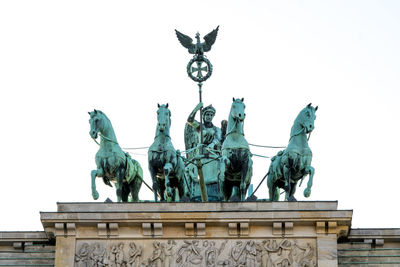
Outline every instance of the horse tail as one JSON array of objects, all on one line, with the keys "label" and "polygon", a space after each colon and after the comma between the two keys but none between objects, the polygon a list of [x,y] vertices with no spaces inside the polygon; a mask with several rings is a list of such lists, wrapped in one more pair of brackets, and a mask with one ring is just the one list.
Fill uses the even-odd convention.
[{"label": "horse tail", "polygon": [[275,156],[271,158],[271,161],[268,172],[267,186],[270,187],[284,174],[282,174],[281,165],[281,160],[283,153],[283,151],[279,151]]},{"label": "horse tail", "polygon": [[133,160],[137,168],[137,171],[136,176],[140,178],[136,180],[139,180],[138,183],[141,186],[143,179],[143,170],[141,166],[138,162],[139,161]]},{"label": "horse tail", "polygon": [[178,154],[177,155],[177,169],[179,173],[180,178],[181,178],[179,182],[181,186],[183,191],[181,196],[179,197],[185,196],[189,197],[190,195],[190,188],[186,173],[185,168],[186,167],[182,157]]}]

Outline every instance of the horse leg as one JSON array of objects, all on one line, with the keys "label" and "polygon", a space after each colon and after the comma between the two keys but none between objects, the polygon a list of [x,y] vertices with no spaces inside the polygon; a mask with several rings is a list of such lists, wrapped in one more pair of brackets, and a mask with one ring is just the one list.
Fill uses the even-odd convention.
[{"label": "horse leg", "polygon": [[250,157],[248,157],[244,164],[244,168],[242,168],[241,179],[240,188],[241,200],[244,201],[247,193],[247,190],[250,184],[252,175],[252,163],[253,163]]},{"label": "horse leg", "polygon": [[284,191],[285,189],[285,199],[286,201],[290,198],[291,194],[290,196],[291,189],[290,176],[291,173],[290,168],[289,168],[285,165],[283,168],[283,174],[285,182]]},{"label": "horse leg", "polygon": [[156,173],[153,167],[149,164],[148,168],[152,179],[152,190],[153,188],[154,198],[155,202],[159,201],[158,200],[157,194],[159,190],[159,188],[157,180]]},{"label": "horse leg", "polygon": [[309,197],[311,193],[311,189],[313,182],[314,171],[315,171],[313,167],[311,166],[307,166],[306,169],[306,173],[309,174],[309,178],[306,189],[304,191],[304,196],[308,198]]},{"label": "horse leg", "polygon": [[139,200],[139,196],[138,196],[140,188],[141,188],[142,182],[142,178],[139,172],[138,172],[134,178],[131,182],[129,186],[131,195],[132,197],[132,201],[134,202],[138,202]]},{"label": "horse leg", "polygon": [[177,157],[176,176],[178,180],[177,187],[178,187],[179,201],[183,200],[188,201],[190,197],[189,188],[189,183],[187,179],[188,176],[186,170],[185,166],[182,159]]},{"label": "horse leg", "polygon": [[279,188],[275,185],[274,186],[274,190],[273,188],[274,192],[274,196],[273,201],[279,201],[280,193],[280,192]]},{"label": "horse leg", "polygon": [[274,174],[269,173],[268,176],[267,180],[267,184],[269,191],[269,201],[279,201],[280,191],[279,193],[279,188],[274,183],[279,179],[274,179]]},{"label": "horse leg", "polygon": [[99,194],[96,189],[96,177],[103,177],[104,172],[103,171],[101,168],[96,169],[98,170],[92,170],[91,173],[91,182],[92,196],[94,200],[97,200],[99,196]]},{"label": "horse leg", "polygon": [[295,193],[297,188],[297,182],[293,182],[295,183],[290,183],[290,192],[289,196],[288,201],[297,201],[297,200],[294,196]]},{"label": "horse leg", "polygon": [[228,161],[227,157],[226,156],[222,156],[219,167],[218,176],[218,181],[220,184],[221,192],[218,193],[222,194],[226,202],[230,197],[230,192],[229,195],[226,191],[225,187],[225,177],[226,165]]},{"label": "horse leg", "polygon": [[169,178],[169,176],[173,168],[172,164],[168,162],[169,163],[166,163],[164,167],[165,185],[167,198],[169,199],[173,197],[173,193],[171,188],[171,184]]},{"label": "horse leg", "polygon": [[128,202],[129,193],[130,193],[129,185],[126,183],[125,182],[122,186],[121,191],[121,196],[122,202]]},{"label": "horse leg", "polygon": [[121,167],[117,169],[116,174],[116,178],[117,182],[116,185],[116,189],[117,201],[120,202],[121,202],[121,199],[123,202],[127,202],[127,197],[126,200],[122,199],[123,181],[123,180],[125,177],[125,169],[122,167]]},{"label": "horse leg", "polygon": [[157,179],[157,185],[159,189],[159,193],[160,201],[162,201],[162,202],[166,200],[165,195],[165,189],[166,191],[164,180],[162,179]]}]

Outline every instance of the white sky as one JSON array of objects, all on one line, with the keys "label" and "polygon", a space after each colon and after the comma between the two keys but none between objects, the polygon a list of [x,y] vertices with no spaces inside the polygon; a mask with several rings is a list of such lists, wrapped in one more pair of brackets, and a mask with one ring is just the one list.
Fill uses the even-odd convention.
[{"label": "white sky", "polygon": [[[95,108],[104,111],[112,121],[119,142],[122,147],[148,146],[152,143],[155,131],[157,103],[169,103],[172,114],[171,137],[176,149],[184,150],[183,133],[186,118],[198,101],[197,85],[186,76],[186,65],[191,57],[175,38],[174,28],[192,36],[199,30],[203,36],[220,24],[220,31],[216,42],[208,56],[214,67],[213,75],[204,85],[203,102],[216,107],[215,125],[227,118],[232,97],[244,97],[246,105],[245,134],[250,143],[269,145],[287,145],[291,126],[299,111],[310,102],[319,106],[310,145],[314,155],[312,164],[316,170],[312,195],[306,200],[339,200],[339,209],[354,209],[352,227],[399,227],[398,213],[400,130],[399,118],[400,54],[400,1],[231,1],[24,1],[5,0],[0,2],[0,112],[1,116],[0,147],[1,184],[0,189],[0,230],[42,230],[39,211],[56,211],[56,202],[91,202],[90,171],[95,168],[94,157],[98,147],[89,136],[88,112]],[[270,160],[254,157],[254,172],[252,183],[256,186],[267,171]],[[106,187],[99,178],[97,184],[101,202],[109,197],[115,200],[115,191]],[[151,184],[145,155],[133,155],[143,166],[146,181]],[[252,149],[253,153],[272,156],[278,151],[271,149]],[[152,199],[152,193],[142,185],[140,199]],[[257,193],[259,198],[268,198],[265,182]],[[300,200],[305,200],[302,194],[305,183],[295,196]],[[145,150],[135,152],[146,154]]]}]

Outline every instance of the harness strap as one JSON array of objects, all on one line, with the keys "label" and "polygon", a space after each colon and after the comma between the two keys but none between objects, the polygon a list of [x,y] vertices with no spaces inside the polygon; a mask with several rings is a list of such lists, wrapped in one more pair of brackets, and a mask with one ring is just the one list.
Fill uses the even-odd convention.
[{"label": "harness strap", "polygon": [[99,134],[100,136],[106,140],[116,144],[118,145],[118,142],[114,141],[116,140],[112,140],[112,139],[107,137],[100,133]]},{"label": "harness strap", "polygon": [[[106,140],[116,144],[119,145],[118,142],[115,141],[110,138],[107,137],[100,133],[99,132],[100,137],[101,137]],[[100,143],[94,138],[92,138],[96,144],[98,144],[100,147]]]}]

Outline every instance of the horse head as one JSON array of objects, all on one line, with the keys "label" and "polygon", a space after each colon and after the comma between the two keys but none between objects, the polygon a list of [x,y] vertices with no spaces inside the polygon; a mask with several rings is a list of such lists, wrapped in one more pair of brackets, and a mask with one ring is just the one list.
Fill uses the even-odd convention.
[{"label": "horse head", "polygon": [[243,103],[244,99],[245,98],[239,99],[237,99],[233,98],[233,102],[231,107],[230,116],[236,121],[242,121],[244,120],[246,115],[245,112],[245,104]]},{"label": "horse head", "polygon": [[161,132],[166,132],[168,131],[171,124],[171,113],[169,109],[168,108],[168,103],[166,104],[161,104],[163,105],[158,104],[157,117],[158,124],[157,125],[157,129]]},{"label": "horse head", "polygon": [[309,134],[313,131],[314,127],[314,122],[316,118],[315,112],[318,110],[318,106],[314,107],[310,103],[300,112],[295,121],[291,131],[291,138],[304,132],[305,134]]},{"label": "horse head", "polygon": [[88,113],[90,116],[89,122],[90,126],[90,133],[89,131],[90,136],[94,139],[97,139],[98,133],[103,131],[104,127],[105,127],[104,120],[104,113],[101,111],[94,109],[94,111]]}]

